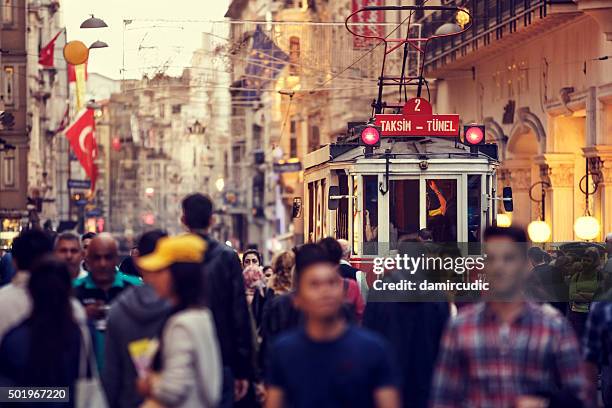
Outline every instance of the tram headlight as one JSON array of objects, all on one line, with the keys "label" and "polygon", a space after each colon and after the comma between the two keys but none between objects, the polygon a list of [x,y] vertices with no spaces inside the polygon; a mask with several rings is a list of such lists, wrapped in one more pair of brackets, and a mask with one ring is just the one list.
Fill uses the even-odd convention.
[{"label": "tram headlight", "polygon": [[464,126],[464,143],[468,145],[480,145],[485,143],[485,126],[476,124],[471,124]]},{"label": "tram headlight", "polygon": [[380,146],[380,128],[370,124],[362,127],[360,138],[361,144],[370,147],[375,147]]}]

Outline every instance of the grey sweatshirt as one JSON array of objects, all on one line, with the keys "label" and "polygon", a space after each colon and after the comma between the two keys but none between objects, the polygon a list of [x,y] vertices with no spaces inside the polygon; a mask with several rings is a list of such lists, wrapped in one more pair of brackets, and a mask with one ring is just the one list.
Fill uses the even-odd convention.
[{"label": "grey sweatshirt", "polygon": [[106,335],[105,362],[102,379],[110,408],[132,408],[139,407],[143,400],[136,390],[137,374],[128,350],[129,343],[145,338],[158,338],[163,325],[171,310],[170,304],[158,297],[153,289],[147,285],[128,288],[114,301],[109,312]]}]

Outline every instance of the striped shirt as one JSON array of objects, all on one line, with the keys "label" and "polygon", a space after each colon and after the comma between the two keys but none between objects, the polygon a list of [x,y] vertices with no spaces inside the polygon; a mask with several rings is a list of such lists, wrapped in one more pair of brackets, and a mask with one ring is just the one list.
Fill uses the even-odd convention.
[{"label": "striped shirt", "polygon": [[609,353],[612,353],[612,302],[593,302],[586,325],[583,341],[583,353],[585,360],[597,365],[604,363],[607,365],[611,365],[610,357],[612,357]]},{"label": "striped shirt", "polygon": [[481,408],[497,408],[514,407],[517,397],[526,395],[547,396],[561,389],[587,402],[589,389],[578,343],[568,322],[552,306],[527,303],[511,324],[501,322],[485,302],[464,309],[449,323],[442,341],[441,352],[434,378],[432,398],[432,408],[458,407]]}]

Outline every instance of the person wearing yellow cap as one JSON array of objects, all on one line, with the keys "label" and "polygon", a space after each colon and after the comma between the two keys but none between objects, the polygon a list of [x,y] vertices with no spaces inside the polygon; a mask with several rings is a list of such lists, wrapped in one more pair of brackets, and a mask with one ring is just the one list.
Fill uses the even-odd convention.
[{"label": "person wearing yellow cap", "polygon": [[189,407],[216,407],[220,399],[223,374],[219,347],[212,315],[206,306],[204,275],[201,270],[207,242],[193,233],[179,236],[162,238],[158,241],[154,252],[138,259],[137,263],[145,279],[155,290],[160,297],[167,299],[173,304],[173,311],[163,328],[159,350],[154,360],[151,373],[138,381],[138,390],[147,400],[144,405],[188,408]]}]

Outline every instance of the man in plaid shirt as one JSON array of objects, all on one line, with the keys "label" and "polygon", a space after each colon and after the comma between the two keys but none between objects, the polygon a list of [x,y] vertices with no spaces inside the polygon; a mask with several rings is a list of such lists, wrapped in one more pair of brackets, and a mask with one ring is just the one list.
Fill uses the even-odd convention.
[{"label": "man in plaid shirt", "polygon": [[433,383],[432,408],[462,407],[477,408],[529,408],[554,406],[581,407],[591,406],[588,398],[589,388],[577,340],[568,322],[550,305],[539,305],[526,301],[523,296],[523,285],[529,272],[526,254],[527,237],[522,229],[514,227],[506,228],[490,227],[485,231],[484,238],[487,245],[485,265],[489,285],[488,301],[466,308],[450,323],[442,340],[441,351]]}]

